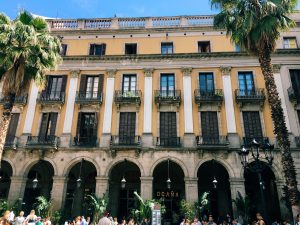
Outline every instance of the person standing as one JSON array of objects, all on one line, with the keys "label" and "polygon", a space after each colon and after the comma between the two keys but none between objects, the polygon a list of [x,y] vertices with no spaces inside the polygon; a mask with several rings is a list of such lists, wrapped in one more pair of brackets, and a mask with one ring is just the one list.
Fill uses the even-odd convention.
[{"label": "person standing", "polygon": [[256,213],[257,225],[265,225],[265,223],[261,214],[260,213]]},{"label": "person standing", "polygon": [[24,222],[28,224],[26,225],[35,225],[37,218],[37,216],[35,214],[35,210],[31,210],[30,213],[26,218]]},{"label": "person standing", "polygon": [[3,215],[0,219],[0,225],[9,225],[9,217],[10,211],[5,211]]},{"label": "person standing", "polygon": [[24,212],[25,211],[20,211],[19,216],[18,215],[15,219],[15,225],[23,225],[24,221],[25,221]]},{"label": "person standing", "polygon": [[206,224],[211,225],[216,225],[216,223],[215,223],[212,215],[209,215],[208,219],[208,223]]},{"label": "person standing", "polygon": [[192,225],[202,225],[198,218],[196,217],[195,217],[193,222]]}]

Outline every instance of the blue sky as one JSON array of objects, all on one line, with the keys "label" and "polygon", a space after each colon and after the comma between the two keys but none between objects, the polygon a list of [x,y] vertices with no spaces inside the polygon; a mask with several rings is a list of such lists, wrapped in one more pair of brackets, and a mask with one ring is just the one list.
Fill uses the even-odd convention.
[{"label": "blue sky", "polygon": [[[25,9],[35,14],[56,18],[80,18],[111,17],[115,16],[122,17],[159,16],[182,15],[205,15],[217,13],[217,11],[211,9],[209,0],[1,0],[0,12],[5,12],[10,18],[15,18],[20,9]],[[298,5],[300,9],[300,1]]]}]

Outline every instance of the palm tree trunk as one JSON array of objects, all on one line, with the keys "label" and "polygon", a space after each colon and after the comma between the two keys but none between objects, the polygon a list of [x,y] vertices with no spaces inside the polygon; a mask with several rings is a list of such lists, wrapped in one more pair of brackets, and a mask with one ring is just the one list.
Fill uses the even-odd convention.
[{"label": "palm tree trunk", "polygon": [[[13,106],[15,99],[15,93],[8,93],[8,94],[5,98],[4,111],[3,109],[2,117],[0,121],[0,161],[1,163],[4,148],[6,137],[9,125],[11,118],[11,114]],[[0,166],[1,168],[1,164],[0,162]]]},{"label": "palm tree trunk", "polygon": [[281,159],[284,177],[285,177],[285,183],[288,189],[288,197],[290,201],[292,208],[294,219],[299,212],[300,214],[299,198],[297,186],[296,173],[293,159],[291,154],[289,138],[282,107],[275,82],[273,74],[273,70],[271,60],[271,53],[270,49],[266,48],[264,49],[260,49],[258,56],[265,82],[269,104],[271,108],[271,114],[274,126],[274,133],[277,139],[278,145],[281,151]]}]

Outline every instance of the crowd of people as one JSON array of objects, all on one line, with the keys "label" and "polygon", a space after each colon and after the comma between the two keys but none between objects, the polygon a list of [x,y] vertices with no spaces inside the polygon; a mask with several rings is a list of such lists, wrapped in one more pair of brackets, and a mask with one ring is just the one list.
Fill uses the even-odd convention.
[{"label": "crowd of people", "polygon": [[4,217],[0,218],[0,225],[52,225],[52,222],[50,221],[50,217],[41,218],[35,214],[35,210],[31,210],[28,216],[26,217],[24,217],[24,211],[21,211],[18,216],[14,216],[16,215],[11,211],[5,211],[3,216]]}]

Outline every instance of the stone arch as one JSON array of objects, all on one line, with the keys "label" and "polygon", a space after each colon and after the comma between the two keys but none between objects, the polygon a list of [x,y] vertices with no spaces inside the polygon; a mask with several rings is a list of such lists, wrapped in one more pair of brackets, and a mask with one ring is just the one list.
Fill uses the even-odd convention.
[{"label": "stone arch", "polygon": [[158,165],[163,162],[168,160],[169,158],[169,160],[174,162],[174,163],[178,164],[184,173],[185,178],[186,177],[189,177],[189,173],[186,166],[185,166],[184,162],[179,159],[175,158],[177,157],[170,156],[166,156],[168,157],[163,157],[155,161],[152,165],[150,171],[150,176],[153,176],[154,171],[157,165]]},{"label": "stone arch", "polygon": [[112,169],[119,163],[124,162],[125,158],[128,162],[134,163],[139,169],[141,174],[141,176],[145,176],[145,174],[144,169],[142,165],[139,161],[132,157],[118,157],[114,159],[110,165],[106,170],[104,176],[109,177],[110,174]]},{"label": "stone arch", "polygon": [[[201,166],[202,165],[207,162],[213,160],[214,160],[221,165],[226,169],[229,176],[229,178],[233,178],[236,177],[236,176],[233,169],[229,164],[229,163],[222,159],[217,157],[216,158],[212,157],[207,157],[201,160],[200,161],[196,167],[194,173],[194,177],[197,177],[198,171]],[[244,175],[240,176],[243,177],[243,176]]]},{"label": "stone arch", "polygon": [[57,166],[54,161],[53,162],[50,158],[46,158],[42,159],[36,158],[37,159],[33,159],[29,161],[23,166],[23,170],[21,170],[25,172],[24,173],[20,175],[24,175],[22,176],[27,177],[29,172],[32,167],[40,161],[43,160],[41,161],[45,161],[49,163],[50,163],[54,171],[54,176],[57,175],[58,171]]},{"label": "stone arch", "polygon": [[16,173],[16,169],[15,165],[10,159],[6,158],[2,159],[2,163],[4,160],[7,164],[8,163],[12,170],[12,175],[13,177]]},{"label": "stone arch", "polygon": [[99,176],[100,173],[100,169],[98,163],[92,158],[85,156],[83,157],[77,157],[68,162],[67,166],[63,169],[63,174],[61,175],[65,176],[69,176],[68,175],[73,167],[78,163],[80,163],[82,159],[91,163],[95,166],[97,172],[97,176]]}]

